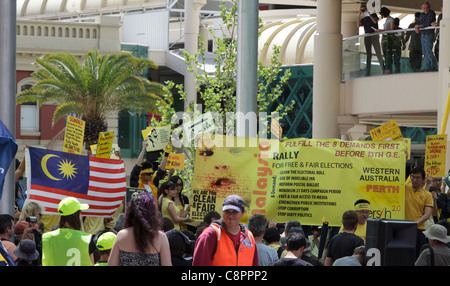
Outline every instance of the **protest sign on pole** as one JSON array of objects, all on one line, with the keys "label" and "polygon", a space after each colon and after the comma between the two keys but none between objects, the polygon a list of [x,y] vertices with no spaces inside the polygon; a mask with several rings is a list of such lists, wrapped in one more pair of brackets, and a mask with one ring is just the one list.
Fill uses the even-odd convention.
[{"label": "protest sign on pole", "polygon": [[390,140],[394,141],[403,139],[403,137],[400,129],[398,125],[396,120],[392,120],[392,121],[386,123],[378,127],[371,130],[370,132],[371,138],[372,136],[372,141],[390,141]]},{"label": "protest sign on pole", "polygon": [[271,132],[273,135],[275,140],[276,139],[280,139],[282,137],[283,131],[281,126],[278,120],[272,119],[271,126]]},{"label": "protest sign on pole", "polygon": [[168,159],[165,170],[171,169],[178,170],[183,170],[184,168],[185,155],[183,154],[178,154],[170,153]]},{"label": "protest sign on pole", "polygon": [[[109,159],[120,159],[120,157],[116,155],[116,151],[120,151],[120,146],[119,148],[118,144],[112,144],[110,155]],[[97,149],[97,144],[93,144],[95,145],[91,145],[90,147],[92,155],[96,155]]]},{"label": "protest sign on pole", "polygon": [[255,213],[261,213],[280,222],[285,222],[292,219],[300,220],[307,225],[321,225],[324,220],[328,221],[330,226],[340,226],[343,211],[354,209],[354,202],[359,199],[369,200],[371,207],[370,218],[404,219],[404,199],[406,146],[404,141],[373,142],[369,141],[344,141],[333,139],[316,140],[301,138],[282,141],[261,139],[255,147],[245,147],[253,145],[247,141],[258,139],[247,138],[246,146],[226,147],[205,146],[197,149],[193,181],[191,217],[201,219],[210,210],[219,210],[225,197],[231,194],[240,195],[246,203],[247,210],[244,219]]},{"label": "protest sign on pole", "polygon": [[81,155],[83,148],[84,137],[85,125],[85,121],[69,115],[67,117],[65,131],[63,147],[63,152],[71,153]]},{"label": "protest sign on pole", "polygon": [[110,158],[113,143],[114,135],[114,131],[109,131],[105,132],[100,132],[99,135],[96,151],[96,157],[99,158]]},{"label": "protest sign on pole", "polygon": [[165,148],[169,142],[171,137],[171,127],[169,126],[164,126],[162,127],[150,127],[146,129],[141,131],[144,140],[148,142],[147,152],[148,151],[152,151],[161,150]]},{"label": "protest sign on pole", "polygon": [[426,174],[435,177],[443,177],[447,175],[446,168],[446,164],[447,134],[441,135],[428,135],[426,138],[426,145],[425,156],[424,167]]}]

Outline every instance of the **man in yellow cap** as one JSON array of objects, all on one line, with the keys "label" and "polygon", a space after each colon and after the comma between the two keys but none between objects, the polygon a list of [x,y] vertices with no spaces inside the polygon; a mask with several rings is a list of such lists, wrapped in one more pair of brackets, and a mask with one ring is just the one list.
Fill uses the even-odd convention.
[{"label": "man in yellow cap", "polygon": [[98,250],[100,251],[100,258],[98,262],[93,265],[95,266],[108,266],[108,261],[111,250],[113,245],[116,238],[116,234],[110,231],[109,231],[102,234],[98,237],[96,245]]},{"label": "man in yellow cap", "polygon": [[81,215],[81,211],[89,208],[88,204],[81,204],[75,197],[67,197],[60,201],[58,207],[58,211],[61,216],[58,229],[43,234],[42,239],[42,266],[93,266],[93,253],[95,249],[95,244],[91,243],[91,235],[81,231],[82,224]]}]

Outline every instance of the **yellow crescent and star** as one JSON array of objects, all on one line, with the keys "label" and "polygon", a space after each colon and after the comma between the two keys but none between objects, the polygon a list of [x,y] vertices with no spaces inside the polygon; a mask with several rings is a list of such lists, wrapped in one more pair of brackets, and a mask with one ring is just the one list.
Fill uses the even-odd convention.
[{"label": "yellow crescent and star", "polygon": [[54,157],[61,158],[57,155],[53,154],[48,154],[44,156],[43,157],[41,161],[41,167],[43,171],[47,177],[53,180],[58,181],[62,180],[64,178],[72,180],[75,176],[77,168],[75,168],[75,164],[72,164],[72,162],[68,160],[64,159],[60,160],[58,166],[58,170],[61,172],[58,174],[63,175],[63,178],[58,178],[52,175],[49,171],[47,166],[48,162],[49,159]]}]

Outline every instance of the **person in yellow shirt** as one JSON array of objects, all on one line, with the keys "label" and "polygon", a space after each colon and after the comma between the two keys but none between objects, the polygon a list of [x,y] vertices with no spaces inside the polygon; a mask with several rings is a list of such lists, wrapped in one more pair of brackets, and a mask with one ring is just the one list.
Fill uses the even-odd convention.
[{"label": "person in yellow shirt", "polygon": [[[364,240],[364,244],[366,242],[366,238],[367,220],[369,218],[370,214],[370,202],[364,199],[359,199],[361,200],[357,200],[354,204],[354,210],[358,213],[359,219],[356,230],[355,230],[354,234],[360,237]],[[344,231],[342,225],[339,231],[340,232]]]},{"label": "person in yellow shirt", "polygon": [[405,220],[413,221],[417,223],[416,257],[417,258],[420,253],[420,249],[427,241],[426,237],[422,234],[425,229],[425,222],[430,218],[433,207],[433,203],[432,194],[424,189],[426,177],[424,169],[420,167],[416,167],[411,171],[410,178],[410,184],[405,184]]}]

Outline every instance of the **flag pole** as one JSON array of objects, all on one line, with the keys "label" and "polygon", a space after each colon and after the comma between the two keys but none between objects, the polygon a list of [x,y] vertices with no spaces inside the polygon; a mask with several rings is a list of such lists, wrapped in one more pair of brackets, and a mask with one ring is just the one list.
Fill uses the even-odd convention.
[{"label": "flag pole", "polygon": [[[15,133],[16,123],[15,125],[16,107],[15,101],[16,93],[16,0],[2,0],[0,3],[0,118],[11,134],[15,139]],[[7,172],[5,178],[2,197],[0,203],[0,212],[6,214],[14,215],[15,207],[15,178],[14,174],[15,168],[15,160],[13,159]]]}]

